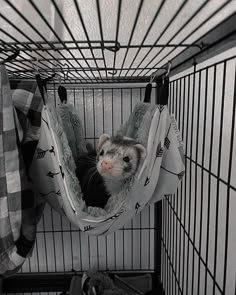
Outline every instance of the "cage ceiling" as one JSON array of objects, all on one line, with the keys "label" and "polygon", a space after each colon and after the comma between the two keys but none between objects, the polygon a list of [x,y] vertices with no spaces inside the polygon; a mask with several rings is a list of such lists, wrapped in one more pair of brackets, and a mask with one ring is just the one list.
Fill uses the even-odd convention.
[{"label": "cage ceiling", "polygon": [[[3,63],[6,58],[19,50],[20,52],[17,58],[6,64],[10,78],[17,78],[32,79],[37,71],[45,78],[55,73],[55,81],[62,79],[67,83],[79,83],[141,81],[147,81],[152,73],[161,68],[162,73],[168,61],[172,60],[174,65],[181,63],[180,56],[187,52],[187,57],[192,56],[210,47],[217,40],[209,37],[209,33],[231,17],[236,11],[235,1],[211,0],[188,1],[178,0],[139,0],[78,0],[24,0],[18,1],[0,0],[0,63]],[[218,39],[227,34],[231,34],[235,26],[229,23],[227,29],[217,34]]]}]

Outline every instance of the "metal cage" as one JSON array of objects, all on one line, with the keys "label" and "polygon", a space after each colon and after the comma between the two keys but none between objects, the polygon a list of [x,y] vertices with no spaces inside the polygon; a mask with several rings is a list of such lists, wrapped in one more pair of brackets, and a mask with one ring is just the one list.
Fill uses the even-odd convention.
[{"label": "metal cage", "polygon": [[37,239],[32,255],[23,266],[18,274],[3,281],[3,293],[24,293],[57,294],[67,291],[75,270],[79,274],[91,267],[125,275],[149,273],[153,279],[153,294],[197,294],[206,295],[215,294],[230,295],[236,293],[235,276],[235,230],[236,164],[235,140],[236,76],[235,26],[236,20],[236,7],[234,1],[202,1],[197,4],[192,1],[124,1],[77,0],[63,1],[47,0],[43,2],[31,0],[15,2],[10,0],[1,0],[0,23],[0,63],[5,63],[11,80],[33,80],[36,72],[48,80],[48,94],[57,106],[59,102],[57,88],[60,83],[67,88],[68,102],[74,105],[83,120],[86,140],[94,145],[102,132],[113,134],[128,117],[137,102],[143,100],[147,83],[153,82],[152,103],[157,103],[157,79],[165,74],[170,61],[172,65],[169,75],[170,79],[168,105],[170,113],[174,113],[185,145],[186,161],[186,174],[175,195],[166,195],[161,202],[146,208],[120,230],[106,237],[91,237],[75,228],[47,205],[37,229]]}]

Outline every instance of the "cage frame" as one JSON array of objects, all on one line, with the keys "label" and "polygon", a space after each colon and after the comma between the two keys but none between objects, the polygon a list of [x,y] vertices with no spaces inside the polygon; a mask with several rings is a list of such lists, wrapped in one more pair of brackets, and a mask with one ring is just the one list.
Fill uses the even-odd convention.
[{"label": "cage frame", "polygon": [[[233,26],[236,22],[236,14],[233,14],[193,44],[164,44],[146,45],[140,44],[141,47],[153,48],[154,47],[183,47],[187,48],[172,60],[172,67],[170,75],[171,77],[193,66],[195,74],[196,70],[196,64],[206,60],[235,46],[236,36],[236,31]],[[39,51],[56,50],[54,45],[62,44],[62,48],[70,50],[75,48],[80,50],[85,48],[91,50],[95,48],[114,51],[114,65],[115,63],[115,53],[121,48],[129,49],[133,45],[121,45],[118,41],[118,31],[116,35],[116,40],[104,40],[103,37],[99,41],[87,39],[85,42],[80,42],[74,39],[72,42],[59,41],[55,42],[43,42],[38,44],[34,44],[37,48],[32,48],[33,42],[20,42],[18,41],[7,43],[1,40],[0,54],[4,54],[4,57],[9,57],[12,52],[19,50],[26,53],[31,58],[27,61],[33,62],[35,60],[30,53],[33,51]],[[10,278],[4,278],[3,283],[3,292],[10,293],[14,293],[16,290],[22,292],[37,292],[64,291],[68,290],[69,283],[74,273],[41,274],[18,274]],[[71,86],[75,83],[80,82],[80,87],[85,87],[93,88],[98,83],[134,83],[149,82],[149,76],[123,77],[115,77],[107,78],[108,71],[120,70],[118,71],[126,70],[123,66],[117,69],[113,68],[101,68],[97,67],[93,69],[88,65],[88,68],[80,67],[76,68],[72,66],[75,71],[100,71],[105,69],[106,73],[106,77],[101,77],[98,80],[94,75],[94,80],[89,77],[85,79],[72,78],[72,82],[64,81],[65,85]],[[163,207],[162,200],[155,205],[155,249],[155,272],[153,275],[153,289],[159,290],[161,283],[161,248],[162,238],[161,233],[162,225],[162,211]],[[9,72],[18,74],[19,72],[24,73],[23,69],[18,70],[14,67],[15,61],[13,60],[9,62]],[[31,71],[25,70],[29,75],[22,76],[21,78],[25,78],[32,79],[35,69],[32,67]],[[46,75],[54,73],[57,69],[53,71],[49,66],[48,70],[42,69]],[[148,72],[158,69],[158,65],[145,68]],[[60,70],[66,70],[61,62],[65,59],[63,56],[59,60]],[[39,58],[39,73],[41,64],[45,59],[41,54],[41,61]],[[98,11],[98,15],[100,14],[99,1],[96,0]],[[55,59],[52,55],[50,59],[46,60],[50,62]],[[133,69],[135,70],[139,69],[143,72],[144,68],[139,67]],[[82,17],[77,6],[77,12],[82,20]],[[7,35],[7,33],[2,28],[0,31]],[[71,60],[77,60],[72,54]],[[24,63],[24,58],[17,60]],[[100,24],[101,36],[103,36],[102,30]],[[94,56],[92,59],[96,62],[96,58]],[[128,70],[133,70],[132,65]],[[54,1],[52,0],[55,7],[57,7]],[[6,0],[7,4],[12,2]],[[138,12],[140,14],[141,4]],[[101,45],[92,46],[97,43]],[[75,47],[68,47],[72,44]],[[27,288],[25,286],[27,280]],[[98,19],[101,20],[101,15]],[[160,76],[164,73],[159,73]],[[0,17],[3,17],[1,13]]]}]

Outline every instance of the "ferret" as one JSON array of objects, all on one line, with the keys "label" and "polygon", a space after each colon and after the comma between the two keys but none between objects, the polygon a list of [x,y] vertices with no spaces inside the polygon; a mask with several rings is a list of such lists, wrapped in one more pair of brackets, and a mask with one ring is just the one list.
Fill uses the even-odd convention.
[{"label": "ferret", "polygon": [[77,165],[76,174],[80,182],[84,200],[87,206],[99,207],[104,208],[110,196],[118,193],[123,190],[132,183],[141,164],[145,157],[146,152],[144,147],[133,139],[117,135],[110,137],[107,133],[100,136],[98,144],[97,151],[89,151],[88,154],[82,155],[79,159]]},{"label": "ferret", "polygon": [[103,178],[108,192],[112,194],[118,193],[123,190],[125,185],[131,181],[135,176],[139,168],[141,163],[144,159],[146,154],[145,148],[141,144],[137,143],[134,139],[126,137],[118,136],[111,137],[107,134],[103,134],[99,139],[97,151],[97,169],[100,174]]}]

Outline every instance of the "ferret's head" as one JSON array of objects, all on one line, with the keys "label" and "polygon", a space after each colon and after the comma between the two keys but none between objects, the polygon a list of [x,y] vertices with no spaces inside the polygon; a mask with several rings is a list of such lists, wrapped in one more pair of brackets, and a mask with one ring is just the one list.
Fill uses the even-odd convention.
[{"label": "ferret's head", "polygon": [[107,134],[103,134],[99,139],[97,151],[97,170],[103,177],[107,178],[120,180],[129,178],[131,176],[135,175],[138,169],[146,154],[145,149],[141,144],[139,144],[132,139],[127,137],[117,136],[111,137]]}]

